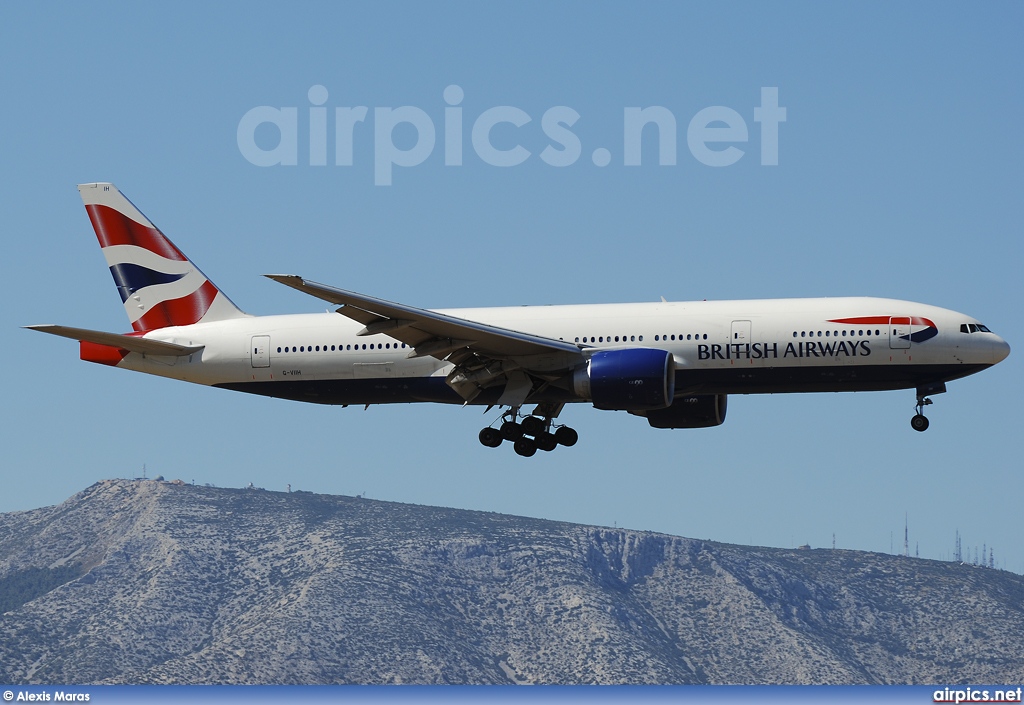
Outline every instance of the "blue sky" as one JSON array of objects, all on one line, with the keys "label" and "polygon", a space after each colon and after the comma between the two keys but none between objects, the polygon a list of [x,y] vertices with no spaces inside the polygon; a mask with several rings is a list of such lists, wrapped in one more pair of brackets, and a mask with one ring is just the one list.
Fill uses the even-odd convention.
[{"label": "blue sky", "polygon": [[[148,473],[229,487],[291,488],[641,529],[734,543],[788,547],[801,544],[899,553],[908,516],[911,554],[950,559],[958,529],[968,550],[992,547],[997,565],[1024,573],[1021,381],[1021,235],[1024,156],[1018,123],[1024,111],[1023,10],[1019,4],[787,5],[561,5],[199,4],[129,4],[5,5],[0,10],[0,126],[4,141],[4,302],[0,328],[6,359],[1,512],[54,504],[99,479]],[[707,431],[657,431],[638,418],[577,405],[562,414],[582,434],[579,445],[529,459],[479,446],[475,434],[494,418],[478,409],[421,405],[340,409],[258,398],[81,363],[75,344],[19,329],[26,324],[55,323],[120,332],[129,328],[74,185],[112,180],[246,312],[261,314],[324,310],[320,303],[259,276],[282,271],[412,305],[432,307],[855,295],[874,295],[933,303],[976,316],[1008,340],[1016,352],[995,369],[955,383],[930,407],[931,429],[922,435],[910,429],[914,392],[731,397],[727,424]],[[375,185],[375,108],[418,107],[436,127],[436,145],[421,164],[394,168],[392,186]],[[255,107],[296,108],[297,165],[255,166],[238,147],[238,123]],[[749,131],[732,166],[707,167],[686,143],[690,119],[712,105],[736,111]],[[641,166],[624,166],[623,121],[626,107],[665,107],[677,120],[676,164],[659,166],[656,140],[645,132]],[[475,119],[497,106],[514,106],[532,118],[528,124],[495,126],[491,141],[500,150],[520,145],[531,153],[519,166],[493,167],[475,154],[470,135]],[[555,105],[573,108],[582,155],[567,167],[549,166],[539,156],[550,143],[541,117]],[[787,120],[779,126],[778,166],[761,165],[761,132],[753,117],[764,87],[776,87]],[[309,90],[323,85],[330,122],[327,166],[309,164]],[[368,118],[355,126],[351,167],[334,165],[333,109],[367,105]],[[463,164],[445,167],[445,88],[462,88]],[[406,124],[391,134],[397,149],[412,149],[418,133]],[[273,148],[277,132],[265,124],[252,137],[264,149]],[[607,148],[610,164],[596,167],[592,153]]]}]

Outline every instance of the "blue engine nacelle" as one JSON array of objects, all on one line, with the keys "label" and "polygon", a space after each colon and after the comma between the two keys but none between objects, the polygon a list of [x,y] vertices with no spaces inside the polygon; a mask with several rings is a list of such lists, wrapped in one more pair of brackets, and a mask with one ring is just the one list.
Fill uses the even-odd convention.
[{"label": "blue engine nacelle", "polygon": [[651,427],[666,429],[703,428],[721,425],[726,418],[727,406],[727,394],[716,395],[691,395],[677,397],[671,406],[667,408],[637,412],[636,414],[646,417]]},{"label": "blue engine nacelle", "polygon": [[593,352],[587,365],[576,370],[573,379],[574,390],[579,396],[591,400],[596,408],[606,410],[650,410],[667,408],[673,403],[675,383],[675,364],[672,354],[663,350],[644,348]]}]

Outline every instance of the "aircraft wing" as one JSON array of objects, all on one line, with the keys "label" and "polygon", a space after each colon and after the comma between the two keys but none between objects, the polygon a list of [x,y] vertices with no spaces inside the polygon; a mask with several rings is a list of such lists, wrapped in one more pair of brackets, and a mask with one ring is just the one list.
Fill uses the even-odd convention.
[{"label": "aircraft wing", "polygon": [[25,326],[25,328],[56,335],[80,341],[90,342],[143,354],[179,357],[190,355],[203,349],[205,346],[186,346],[139,337],[50,324]]},{"label": "aircraft wing", "polygon": [[337,312],[365,325],[360,335],[384,333],[413,347],[409,357],[428,355],[445,359],[454,351],[467,350],[487,358],[500,360],[524,356],[560,354],[582,358],[580,346],[568,342],[499,327],[388,301],[312,282],[295,275],[264,275],[273,280],[341,307]]}]

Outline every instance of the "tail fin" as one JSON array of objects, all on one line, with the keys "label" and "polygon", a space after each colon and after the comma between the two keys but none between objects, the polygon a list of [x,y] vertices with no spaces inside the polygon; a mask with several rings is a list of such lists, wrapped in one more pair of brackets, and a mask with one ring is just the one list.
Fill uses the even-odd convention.
[{"label": "tail fin", "polygon": [[161,328],[242,317],[246,316],[168,239],[111,183],[90,183],[77,186],[82,198],[130,321],[135,331],[144,332]]}]

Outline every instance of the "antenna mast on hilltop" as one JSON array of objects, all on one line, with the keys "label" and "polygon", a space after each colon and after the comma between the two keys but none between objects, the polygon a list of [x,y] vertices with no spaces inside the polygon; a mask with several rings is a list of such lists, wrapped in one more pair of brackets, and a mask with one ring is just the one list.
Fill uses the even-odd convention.
[{"label": "antenna mast on hilltop", "polygon": [[909,557],[909,552],[908,529],[908,515],[909,514],[905,513],[905,525],[904,548],[904,557]]}]

